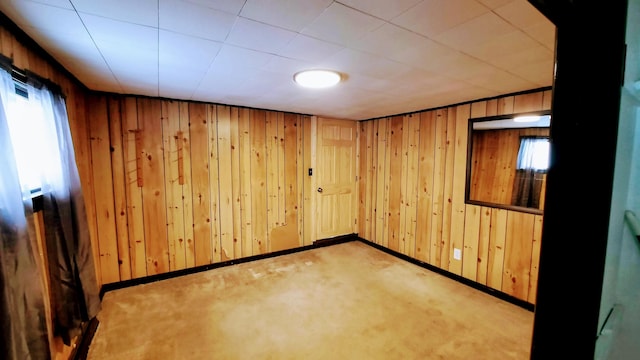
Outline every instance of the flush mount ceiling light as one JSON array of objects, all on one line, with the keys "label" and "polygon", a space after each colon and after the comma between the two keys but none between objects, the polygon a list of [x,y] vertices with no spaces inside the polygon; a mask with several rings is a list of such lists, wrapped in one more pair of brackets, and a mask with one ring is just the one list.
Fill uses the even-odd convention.
[{"label": "flush mount ceiling light", "polygon": [[530,116],[522,116],[516,117],[512,120],[515,122],[534,122],[546,120],[547,122],[550,117],[549,115],[534,115]]},{"label": "flush mount ceiling light", "polygon": [[337,72],[329,70],[306,70],[296,73],[294,76],[294,81],[298,84],[304,87],[311,88],[325,88],[333,86],[337,84],[341,81],[341,75]]}]

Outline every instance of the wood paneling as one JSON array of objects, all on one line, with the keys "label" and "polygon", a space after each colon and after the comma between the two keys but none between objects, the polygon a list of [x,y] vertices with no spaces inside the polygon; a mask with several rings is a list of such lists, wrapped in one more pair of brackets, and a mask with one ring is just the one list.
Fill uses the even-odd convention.
[{"label": "wood paneling", "polygon": [[[466,204],[464,199],[467,157],[468,118],[530,111],[549,110],[551,91],[541,91],[532,93],[505,97],[405,115],[369,120],[360,124],[360,181],[367,183],[359,185],[360,222],[365,224],[359,228],[359,235],[366,239],[435,266],[531,303],[535,302],[542,216]],[[503,177],[497,169],[493,169],[494,179],[499,182]],[[454,250],[461,250],[461,259],[454,258]],[[493,185],[487,192],[491,194],[500,190]],[[496,150],[493,157],[504,153]]]},{"label": "wood paneling", "polygon": [[305,222],[301,215],[304,201],[303,188],[307,180],[304,156],[312,153],[303,128],[309,126],[308,116],[287,113],[210,104],[138,97],[95,94],[90,97],[91,106],[87,107],[88,116],[94,120],[90,123],[92,151],[93,177],[100,185],[95,190],[99,234],[97,241],[103,261],[99,261],[104,284],[302,246]]}]

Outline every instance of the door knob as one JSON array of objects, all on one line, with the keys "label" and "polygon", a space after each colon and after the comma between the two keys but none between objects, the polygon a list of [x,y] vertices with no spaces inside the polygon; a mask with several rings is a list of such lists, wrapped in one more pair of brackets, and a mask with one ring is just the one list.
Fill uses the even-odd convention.
[{"label": "door knob", "polygon": [[322,193],[323,191],[323,190],[320,186],[317,190],[317,192]]}]

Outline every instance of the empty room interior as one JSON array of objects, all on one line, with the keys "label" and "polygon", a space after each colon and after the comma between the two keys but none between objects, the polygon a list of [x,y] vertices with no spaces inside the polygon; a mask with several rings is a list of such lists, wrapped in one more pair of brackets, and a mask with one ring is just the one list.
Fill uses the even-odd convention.
[{"label": "empty room interior", "polygon": [[[0,2],[0,126],[3,170],[0,227],[4,245],[1,276],[4,343],[0,349],[8,359],[532,359],[549,160],[557,27],[528,0],[340,0],[287,1],[237,0],[159,0],[98,2],[87,0],[12,0]],[[322,73],[334,76],[334,85],[298,83]]]}]

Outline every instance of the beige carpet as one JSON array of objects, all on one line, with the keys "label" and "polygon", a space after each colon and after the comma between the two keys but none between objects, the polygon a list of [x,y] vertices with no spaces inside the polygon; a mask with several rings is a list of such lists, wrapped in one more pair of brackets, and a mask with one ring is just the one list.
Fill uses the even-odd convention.
[{"label": "beige carpet", "polygon": [[392,256],[358,241],[354,241],[221,268],[138,286],[106,292],[98,318],[100,322],[89,349],[88,360],[140,359],[529,359],[534,313]]}]

